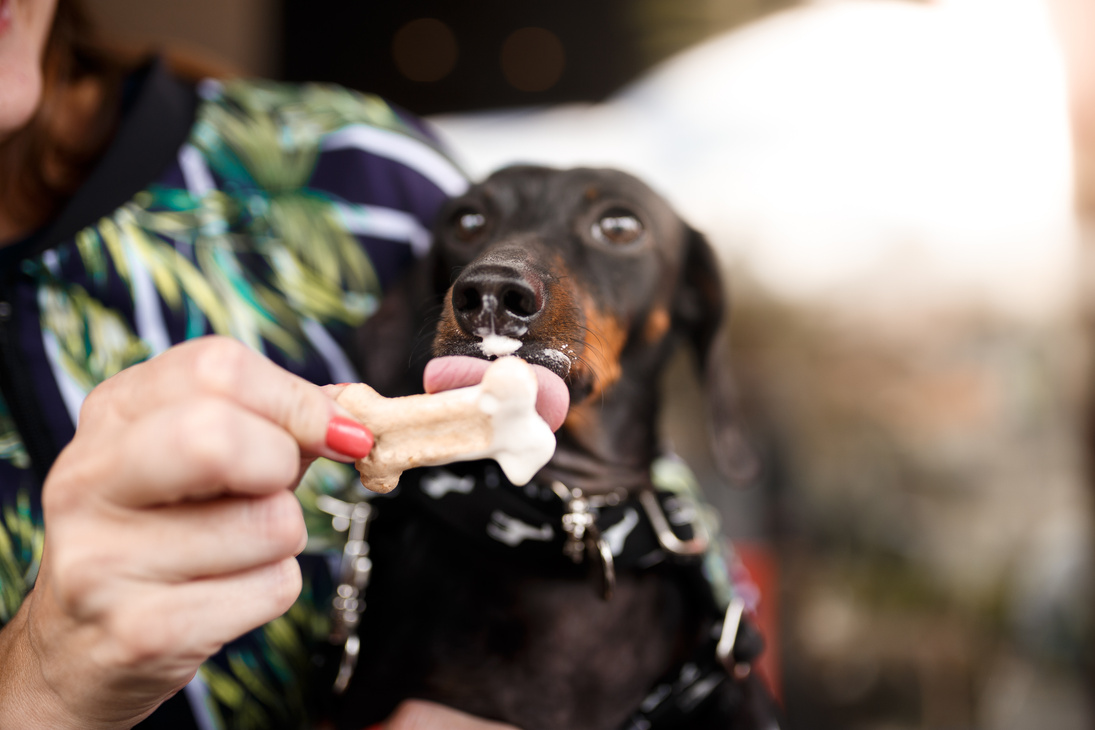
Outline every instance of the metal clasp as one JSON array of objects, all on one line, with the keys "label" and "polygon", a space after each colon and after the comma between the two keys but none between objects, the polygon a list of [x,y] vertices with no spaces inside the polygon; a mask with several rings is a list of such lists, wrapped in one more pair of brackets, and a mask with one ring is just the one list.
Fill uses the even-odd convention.
[{"label": "metal clasp", "polygon": [[688,557],[703,555],[707,550],[710,543],[710,535],[702,517],[697,510],[696,518],[690,522],[694,536],[688,540],[682,540],[678,538],[671,528],[667,517],[655,492],[649,489],[645,489],[639,493],[638,498],[651,523],[659,543],[664,550],[677,556]]},{"label": "metal clasp", "polygon": [[614,592],[616,581],[614,558],[608,544],[603,538],[596,524],[597,508],[593,506],[580,489],[571,489],[556,480],[551,484],[552,489],[568,508],[561,520],[562,527],[567,536],[563,551],[575,564],[582,562],[589,553],[598,559],[601,570],[601,592],[604,600],[610,600]]}]

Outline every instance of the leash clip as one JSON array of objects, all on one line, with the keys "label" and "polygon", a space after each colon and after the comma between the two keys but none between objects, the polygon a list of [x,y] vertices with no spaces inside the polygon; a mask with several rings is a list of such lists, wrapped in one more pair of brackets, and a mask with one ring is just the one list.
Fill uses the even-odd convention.
[{"label": "leash clip", "polygon": [[343,651],[333,689],[336,694],[342,694],[348,686],[358,660],[360,649],[358,630],[362,612],[365,607],[364,594],[371,577],[372,564],[369,554],[369,545],[366,539],[369,522],[373,514],[373,507],[366,502],[348,503],[323,494],[317,500],[317,508],[333,516],[332,525],[338,531],[348,531],[347,541],[344,547],[340,565],[339,582],[332,600],[332,625],[330,633],[330,642],[343,645]]},{"label": "leash clip", "polygon": [[554,481],[551,486],[553,491],[562,499],[567,509],[561,519],[562,527],[567,536],[563,549],[564,554],[577,564],[583,561],[588,554],[596,557],[600,566],[600,586],[603,599],[607,601],[613,596],[616,581],[614,557],[596,524],[596,509],[584,495],[580,489],[570,489],[558,481]]},{"label": "leash clip", "polygon": [[586,532],[592,534],[596,529],[595,516],[591,510],[589,503],[584,497],[580,489],[569,490],[559,482],[553,482],[553,488],[563,499],[568,511],[561,518],[562,527],[567,536],[563,551],[575,564],[582,562],[586,551]]}]

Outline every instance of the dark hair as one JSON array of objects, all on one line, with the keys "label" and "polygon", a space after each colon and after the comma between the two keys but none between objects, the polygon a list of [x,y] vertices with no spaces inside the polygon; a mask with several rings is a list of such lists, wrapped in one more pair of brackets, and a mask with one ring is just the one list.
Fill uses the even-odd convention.
[{"label": "dark hair", "polygon": [[85,11],[78,0],[59,0],[43,56],[43,91],[39,106],[29,123],[0,144],[0,205],[19,228],[30,230],[44,224],[79,187],[110,140],[118,117],[121,82],[127,66],[97,43]]}]

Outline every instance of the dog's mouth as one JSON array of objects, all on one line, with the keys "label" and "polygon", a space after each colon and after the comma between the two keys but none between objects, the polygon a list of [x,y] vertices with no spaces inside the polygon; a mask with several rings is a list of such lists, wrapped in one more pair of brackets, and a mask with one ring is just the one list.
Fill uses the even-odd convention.
[{"label": "dog's mouth", "polygon": [[487,361],[510,355],[518,357],[533,365],[542,367],[564,381],[569,392],[572,403],[577,403],[589,394],[591,387],[583,369],[574,367],[579,358],[574,346],[564,342],[544,342],[501,334],[491,333],[482,336],[463,333],[461,337],[441,336],[436,338],[433,349],[435,357],[460,356]]},{"label": "dog's mouth", "polygon": [[[538,365],[547,369],[565,381],[571,376],[574,361],[574,357],[568,354],[563,348],[569,348],[565,345],[555,348],[520,341],[488,334],[480,344],[480,348],[489,359],[507,354],[513,354],[532,364]],[[509,352],[500,351],[513,347]]]},{"label": "dog's mouth", "polygon": [[[462,355],[440,355],[427,363],[423,379],[426,391],[430,393],[478,384],[482,379],[485,371],[492,360],[481,357]],[[537,411],[553,430],[557,430],[565,419],[569,406],[570,397],[567,386],[556,372],[532,362],[534,372],[538,380]]]}]

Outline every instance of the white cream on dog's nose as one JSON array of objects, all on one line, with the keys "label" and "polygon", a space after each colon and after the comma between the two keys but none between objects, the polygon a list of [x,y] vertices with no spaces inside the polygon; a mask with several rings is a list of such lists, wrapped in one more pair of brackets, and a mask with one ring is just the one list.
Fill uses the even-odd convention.
[{"label": "white cream on dog's nose", "polygon": [[487,458],[497,461],[509,481],[516,485],[526,484],[553,456],[556,442],[550,427],[536,412],[537,379],[530,365],[515,357],[503,357],[490,364],[478,385],[430,394],[386,399],[365,384],[354,384],[345,388],[336,400],[373,431],[376,443],[369,455],[356,463],[363,486],[375,492],[387,492],[395,487],[402,472],[411,468]]}]

